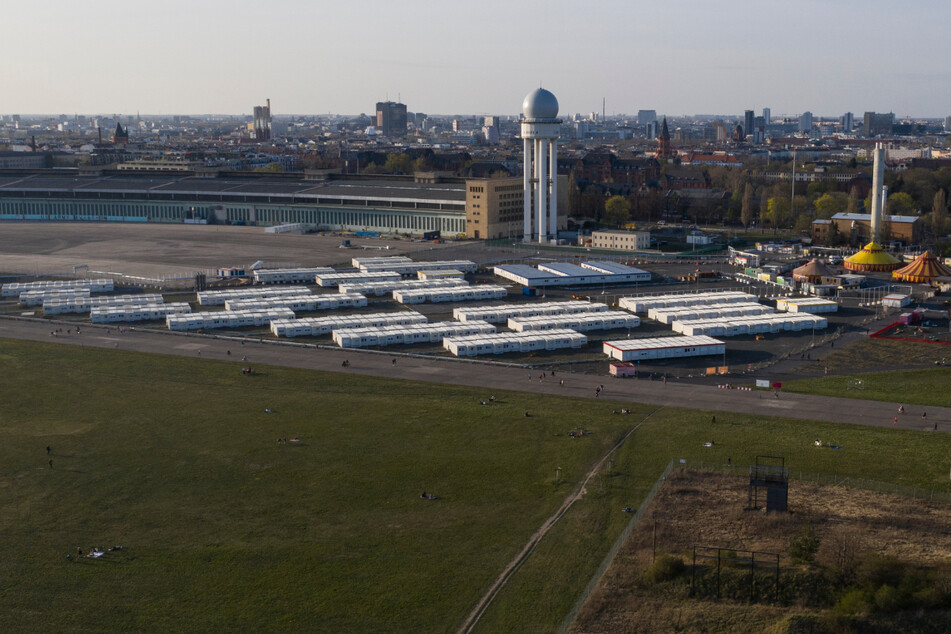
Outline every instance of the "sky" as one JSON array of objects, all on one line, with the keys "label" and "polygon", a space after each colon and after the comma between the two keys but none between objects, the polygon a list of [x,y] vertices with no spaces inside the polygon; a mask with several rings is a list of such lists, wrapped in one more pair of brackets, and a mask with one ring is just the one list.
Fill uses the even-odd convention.
[{"label": "sky", "polygon": [[783,0],[670,0],[647,3],[639,0],[479,0],[475,2],[406,0],[81,0],[9,1],[3,9],[3,35],[0,39],[0,113],[107,114],[246,114],[270,97],[274,114],[370,114],[378,101],[400,99],[410,111],[434,114],[519,114],[523,97],[540,85],[557,95],[563,115],[601,111],[603,98],[608,115],[653,109],[662,114],[735,114],[770,107],[774,116],[812,111],[815,115],[893,111],[897,116],[940,117],[951,115],[951,74],[946,43],[951,14],[948,0]]}]

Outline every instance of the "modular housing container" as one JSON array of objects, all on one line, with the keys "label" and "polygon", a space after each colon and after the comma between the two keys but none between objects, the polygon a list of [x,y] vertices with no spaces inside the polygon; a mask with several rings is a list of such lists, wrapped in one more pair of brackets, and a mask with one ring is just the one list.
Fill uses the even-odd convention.
[{"label": "modular housing container", "polygon": [[88,313],[92,308],[100,306],[121,306],[150,305],[164,304],[164,297],[160,294],[131,294],[127,295],[105,296],[90,297],[86,296],[73,299],[48,299],[43,302],[43,311],[47,314],[80,313]]},{"label": "modular housing container", "polygon": [[334,342],[341,347],[350,348],[373,346],[402,345],[441,342],[446,337],[453,337],[495,333],[495,327],[485,322],[469,322],[447,321],[410,325],[400,325],[377,327],[335,329],[332,334]]},{"label": "modular housing container", "polygon": [[580,263],[581,268],[595,271],[616,276],[627,276],[627,280],[618,280],[621,281],[627,281],[648,282],[651,278],[650,272],[641,269],[610,261],[590,261]]},{"label": "modular housing container", "polygon": [[672,336],[664,337],[629,339],[603,342],[603,353],[610,357],[622,361],[635,361],[713,355],[721,355],[725,353],[725,343],[708,336]]},{"label": "modular housing container", "polygon": [[523,353],[544,350],[552,350],[568,348],[580,348],[587,344],[587,336],[572,330],[565,329],[540,332],[520,333],[501,333],[460,337],[448,337],[443,340],[443,347],[456,356],[475,356],[489,354],[501,354],[515,352]]},{"label": "modular housing container", "polygon": [[345,283],[384,281],[393,281],[402,279],[401,274],[393,271],[375,271],[371,272],[363,271],[355,272],[337,272],[320,274],[315,277],[317,285],[324,287],[334,287],[340,284]]},{"label": "modular housing container", "polygon": [[299,336],[325,336],[338,329],[379,327],[391,325],[404,325],[426,323],[428,318],[414,311],[397,311],[390,312],[305,318],[273,320],[270,326],[272,334],[276,336],[294,337]]},{"label": "modular housing container", "polygon": [[592,313],[584,313],[568,315],[548,315],[525,317],[512,317],[507,321],[508,328],[517,332],[569,329],[577,331],[602,330],[608,330],[639,327],[640,323],[640,318],[625,311],[603,311]]},{"label": "modular housing container", "polygon": [[884,307],[895,308],[899,308],[907,306],[912,303],[912,298],[910,295],[898,294],[890,294],[884,296],[882,299],[882,304]]},{"label": "modular housing container", "polygon": [[343,283],[338,286],[339,292],[353,292],[368,295],[382,296],[390,293],[395,290],[422,288],[434,288],[464,286],[468,284],[464,279],[435,279],[433,280],[399,280],[376,282],[365,282]]},{"label": "modular housing container", "polygon": [[82,299],[88,299],[90,296],[90,291],[88,287],[82,289],[77,287],[64,290],[33,290],[20,293],[18,301],[22,306],[40,306],[49,301],[74,301]]},{"label": "modular housing container", "polygon": [[257,269],[252,273],[255,284],[265,284],[312,283],[317,275],[322,274],[330,273],[334,271],[331,267],[312,267],[310,268]]},{"label": "modular housing container", "polygon": [[428,302],[436,303],[493,299],[500,299],[508,296],[508,291],[505,287],[494,285],[479,285],[475,286],[456,286],[432,288],[401,289],[393,291],[393,299],[402,304],[412,304]]},{"label": "modular housing container", "polygon": [[709,319],[725,317],[766,314],[774,312],[772,308],[758,303],[736,303],[734,304],[703,304],[692,307],[659,307],[651,308],[648,312],[648,317],[665,324],[670,324],[676,321],[691,319]]},{"label": "modular housing container", "polygon": [[460,279],[464,278],[464,272],[460,270],[452,268],[438,268],[440,269],[423,270],[419,270],[417,274],[418,279],[421,280],[432,281],[444,279]]},{"label": "modular housing container", "polygon": [[390,264],[397,265],[405,265],[413,262],[412,258],[405,256],[372,256],[368,257],[356,257],[352,258],[351,263],[353,267],[362,270],[364,266],[370,266]]},{"label": "modular housing container", "polygon": [[781,298],[776,300],[777,305],[776,310],[781,312],[806,313],[815,314],[837,312],[839,306],[836,302],[816,297],[809,297],[805,298]]},{"label": "modular housing container", "polygon": [[112,323],[119,322],[152,321],[166,319],[169,315],[191,313],[191,305],[186,302],[178,303],[140,304],[110,305],[94,307],[90,309],[90,320],[94,323]]},{"label": "modular housing container", "polygon": [[18,297],[22,292],[36,290],[64,290],[74,288],[87,288],[93,293],[114,292],[114,283],[112,279],[104,278],[100,279],[74,280],[44,280],[29,282],[16,282],[4,284],[0,290],[0,297]]},{"label": "modular housing container", "polygon": [[310,290],[304,286],[292,286],[279,288],[259,287],[245,287],[229,289],[202,291],[197,294],[199,304],[205,306],[224,306],[228,300],[277,297],[298,296],[309,294]]},{"label": "modular housing container", "polygon": [[[564,286],[577,286],[603,284],[620,284],[650,280],[650,273],[642,270],[610,263],[610,266],[602,262],[583,263],[580,265],[564,262],[541,264],[537,268],[519,264],[506,264],[495,266],[493,270],[494,274],[527,287]],[[609,269],[620,271],[615,273]],[[624,267],[624,271],[617,267]]]},{"label": "modular housing container", "polygon": [[732,336],[747,335],[818,329],[825,329],[829,323],[826,318],[810,314],[792,313],[773,314],[704,320],[689,320],[673,322],[672,329],[685,335]]},{"label": "modular housing container", "polygon": [[554,315],[560,315],[608,311],[609,305],[579,300],[533,303],[503,304],[492,306],[481,306],[459,307],[453,309],[453,318],[462,321],[478,320],[493,323],[506,323],[508,319],[521,316]]},{"label": "modular housing container", "polygon": [[291,319],[295,316],[292,310],[285,308],[272,308],[267,310],[249,311],[212,311],[178,315],[169,315],[166,319],[166,323],[169,330],[185,331],[190,330],[248,327],[257,327],[269,325],[272,320],[285,319]]},{"label": "modular housing container", "polygon": [[336,309],[346,307],[363,307],[367,305],[367,299],[364,295],[356,293],[332,293],[332,294],[293,296],[286,297],[260,298],[229,300],[225,303],[226,310],[257,310],[278,307],[285,307],[295,311],[311,311]]},{"label": "modular housing container", "polygon": [[365,272],[388,271],[397,272],[404,276],[417,276],[419,271],[437,270],[444,269],[455,269],[467,273],[475,273],[478,269],[477,263],[467,260],[442,260],[440,261],[412,261],[405,263],[362,263],[359,268]]},{"label": "modular housing container", "polygon": [[679,306],[691,307],[703,304],[748,303],[753,303],[757,301],[756,296],[739,291],[707,291],[709,292],[651,295],[621,298],[618,303],[621,308],[638,313],[647,313],[651,308]]}]

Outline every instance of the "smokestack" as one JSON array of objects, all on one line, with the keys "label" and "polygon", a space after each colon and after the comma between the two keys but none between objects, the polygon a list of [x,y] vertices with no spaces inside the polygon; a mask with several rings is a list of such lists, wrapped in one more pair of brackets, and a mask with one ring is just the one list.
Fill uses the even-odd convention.
[{"label": "smokestack", "polygon": [[882,143],[877,143],[874,150],[872,194],[871,208],[871,226],[872,240],[876,242],[880,241],[880,230],[883,213],[882,189],[884,185],[884,159],[885,151]]}]

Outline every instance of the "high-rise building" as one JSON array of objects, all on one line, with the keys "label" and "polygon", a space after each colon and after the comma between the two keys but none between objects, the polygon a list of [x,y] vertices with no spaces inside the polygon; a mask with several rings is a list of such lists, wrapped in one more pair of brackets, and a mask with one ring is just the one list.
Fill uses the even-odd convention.
[{"label": "high-rise building", "polygon": [[265,106],[255,106],[253,110],[253,135],[256,140],[261,141],[266,141],[271,139],[271,118],[270,101],[268,97]]},{"label": "high-rise building", "polygon": [[949,116],[945,118],[944,129],[947,131],[951,131],[951,116]]},{"label": "high-rise building", "polygon": [[637,117],[637,121],[639,126],[646,126],[653,122],[656,122],[657,118],[656,111],[654,110],[642,110],[644,109],[638,111]]},{"label": "high-rise building", "polygon": [[744,113],[744,119],[743,130],[746,135],[754,134],[754,124],[755,114],[753,110],[746,110]]},{"label": "high-rise building", "polygon": [[813,125],[813,116],[810,111],[806,111],[801,114],[799,118],[799,127],[798,125],[799,132],[811,132]]},{"label": "high-rise building", "polygon": [[852,112],[847,112],[841,117],[840,121],[842,132],[847,133],[851,133],[854,128],[854,116]]},{"label": "high-rise building", "polygon": [[378,102],[376,105],[376,126],[381,134],[386,137],[397,137],[401,138],[406,136],[407,126],[407,109],[405,104],[389,101],[384,102]]},{"label": "high-rise building", "polygon": [[878,113],[866,111],[863,118],[864,136],[871,138],[879,136],[886,136],[892,134],[892,127],[894,123],[894,113]]},{"label": "high-rise building", "polygon": [[763,108],[763,113],[762,115],[764,120],[764,124],[767,128],[771,123],[771,108]]}]

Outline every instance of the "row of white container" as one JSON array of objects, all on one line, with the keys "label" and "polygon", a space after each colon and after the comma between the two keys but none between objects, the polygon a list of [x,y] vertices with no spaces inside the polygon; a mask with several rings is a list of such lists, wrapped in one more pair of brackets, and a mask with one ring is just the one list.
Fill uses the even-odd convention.
[{"label": "row of white container", "polygon": [[338,290],[342,293],[360,293],[366,295],[382,296],[397,290],[425,288],[439,288],[464,286],[468,284],[465,280],[454,278],[447,279],[425,280],[399,280],[372,282],[364,282],[342,283],[338,285]]},{"label": "row of white container", "polygon": [[602,312],[567,315],[547,315],[527,317],[512,317],[507,322],[508,328],[518,332],[537,331],[561,329],[571,329],[576,331],[607,330],[638,327],[640,323],[640,318],[625,311],[602,311]]},{"label": "row of white container", "polygon": [[257,310],[280,307],[285,307],[295,311],[308,311],[336,309],[346,307],[362,307],[367,306],[367,299],[364,295],[356,293],[335,293],[333,294],[313,295],[313,294],[297,296],[264,298],[238,299],[228,299],[225,304],[226,310]]},{"label": "row of white container", "polygon": [[448,337],[443,340],[443,347],[456,356],[475,356],[489,354],[501,354],[515,352],[529,352],[541,350],[552,350],[568,348],[580,348],[587,344],[587,336],[574,331],[565,329],[541,332],[519,333],[501,333],[460,337]]},{"label": "row of white container", "polygon": [[380,327],[394,325],[405,325],[427,323],[427,318],[421,314],[414,311],[390,312],[306,318],[296,319],[283,319],[271,321],[270,330],[274,335],[287,337],[308,336],[316,337],[328,335],[338,329],[344,329]]},{"label": "row of white container", "polygon": [[0,297],[18,297],[22,292],[34,290],[49,290],[77,288],[88,288],[93,293],[111,292],[115,289],[113,279],[93,279],[91,280],[51,280],[28,282],[16,282],[4,284],[0,290]]},{"label": "row of white container", "polygon": [[22,306],[39,306],[48,301],[73,301],[86,298],[87,300],[91,295],[91,290],[87,287],[82,288],[73,288],[62,290],[33,290],[20,293],[18,301]]},{"label": "row of white container", "polygon": [[808,313],[815,314],[837,312],[839,306],[836,302],[817,297],[809,297],[805,298],[794,298],[776,299],[777,305],[776,309],[781,312]]},{"label": "row of white container", "polygon": [[399,263],[392,262],[382,263],[361,263],[359,267],[363,272],[377,272],[381,271],[390,272],[395,272],[405,276],[416,275],[421,271],[444,269],[454,269],[466,273],[473,273],[477,271],[478,267],[476,263],[468,260],[445,260],[443,261],[435,261]]},{"label": "row of white container", "polygon": [[309,294],[310,290],[304,286],[292,286],[279,288],[249,287],[202,291],[197,294],[198,304],[206,306],[224,306],[229,299],[242,299],[276,297],[299,296]]},{"label": "row of white container", "polygon": [[173,314],[183,314],[192,312],[190,303],[168,303],[137,305],[131,305],[103,306],[92,308],[90,312],[90,320],[94,323],[108,323],[162,320]]},{"label": "row of white container", "polygon": [[393,281],[402,279],[402,274],[391,271],[367,272],[360,271],[358,272],[336,272],[320,274],[315,277],[316,284],[323,287],[332,287],[347,283],[369,282],[380,281]]},{"label": "row of white container", "polygon": [[438,303],[443,302],[472,301],[476,300],[499,299],[508,296],[508,291],[505,287],[494,285],[480,285],[476,286],[469,286],[434,288],[406,289],[393,291],[393,299],[402,304],[412,304],[428,302]]},{"label": "row of white container", "polygon": [[711,291],[691,294],[670,294],[628,297],[619,299],[619,306],[632,312],[645,313],[654,307],[693,306],[703,304],[741,303],[756,302],[756,297],[750,294],[738,291]]},{"label": "row of white container", "polygon": [[421,270],[416,273],[419,280],[428,280],[451,279],[453,278],[461,280],[465,275],[462,271],[455,269],[449,269],[442,268],[438,269]]},{"label": "row of white container", "polygon": [[372,346],[403,345],[442,342],[443,338],[495,333],[496,329],[493,325],[483,322],[469,322],[447,321],[412,325],[338,329],[333,331],[332,336],[335,343],[344,348],[355,348]]},{"label": "row of white container", "polygon": [[774,312],[772,308],[758,303],[738,303],[734,304],[706,304],[690,307],[659,307],[651,308],[648,312],[648,317],[665,324],[670,324],[675,321],[681,321],[693,319],[711,319],[725,317],[766,314]]},{"label": "row of white container", "polygon": [[535,303],[523,303],[488,306],[459,307],[453,309],[453,318],[462,321],[469,321],[473,320],[484,321],[491,323],[506,323],[508,319],[515,317],[525,317],[545,315],[562,315],[608,311],[609,307],[605,304],[576,300],[566,301]]},{"label": "row of white container", "polygon": [[255,284],[276,284],[299,283],[307,284],[312,283],[317,275],[333,272],[332,267],[314,267],[310,268],[263,269],[252,271],[253,279]]},{"label": "row of white container", "polygon": [[672,329],[685,335],[733,336],[753,334],[774,333],[786,331],[796,331],[827,328],[828,322],[826,318],[808,314],[790,314],[774,314],[736,318],[731,320],[717,319],[708,320],[676,321],[672,324]]},{"label": "row of white container", "polygon": [[93,308],[100,306],[122,306],[153,305],[164,304],[164,297],[160,294],[143,294],[139,295],[118,295],[114,296],[82,297],[71,299],[48,299],[43,302],[43,311],[47,314],[82,313],[88,313]]},{"label": "row of white container", "polygon": [[254,326],[258,327],[269,325],[273,320],[286,319],[291,319],[295,316],[292,310],[285,308],[272,308],[258,311],[212,311],[178,315],[169,315],[166,319],[166,324],[169,330],[183,331],[205,329],[236,328]]},{"label": "row of white container", "polygon": [[634,339],[628,339],[603,342],[603,353],[610,357],[622,361],[646,360],[714,355],[722,355],[725,351],[725,343],[708,336],[670,336]]},{"label": "row of white container", "polygon": [[352,258],[351,263],[354,268],[361,269],[365,266],[382,265],[389,263],[396,265],[412,263],[412,259],[406,256],[371,256],[369,257],[356,257]]}]

